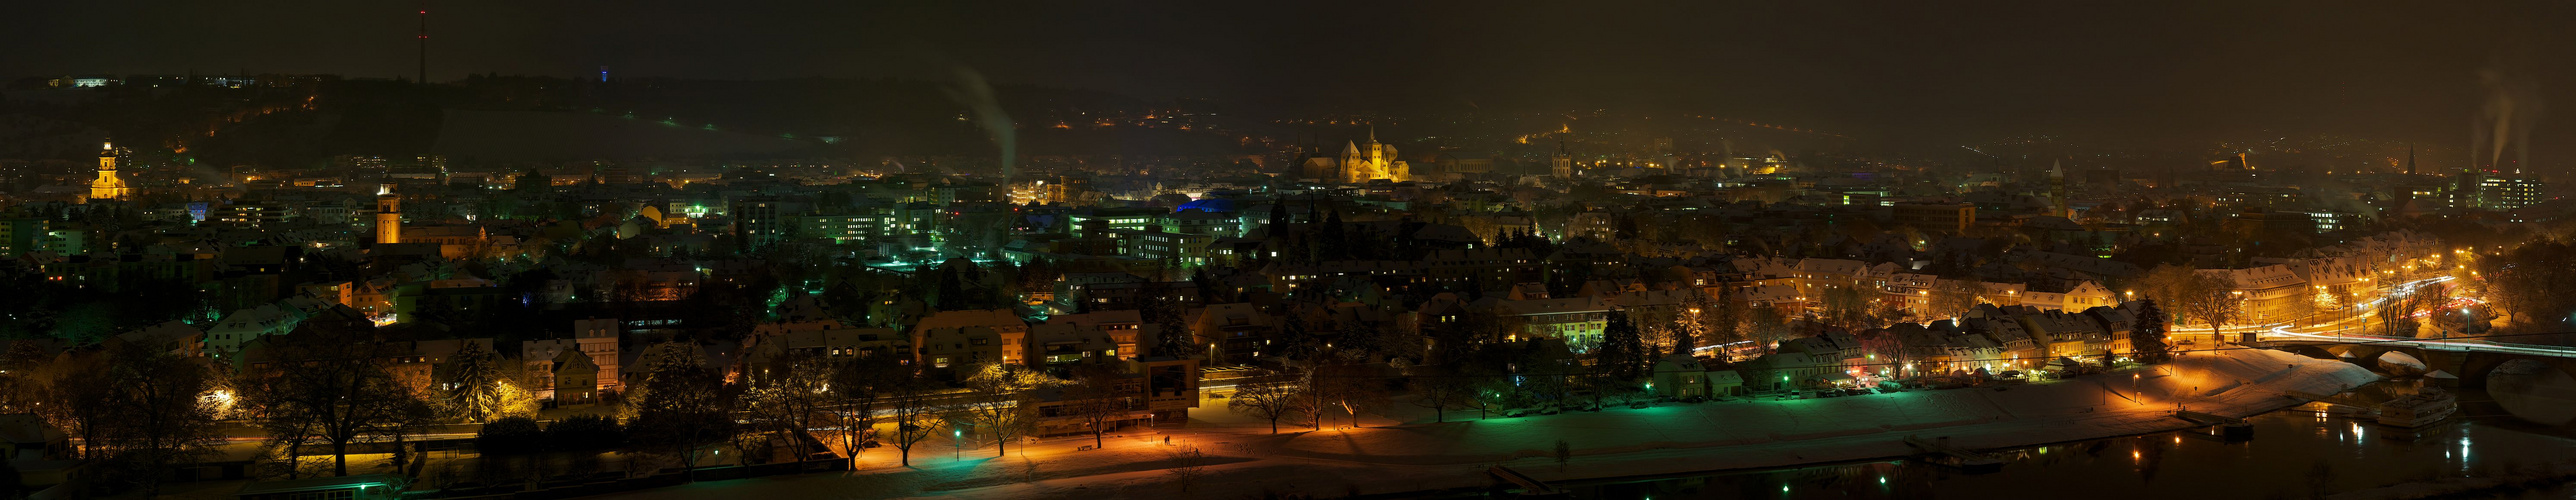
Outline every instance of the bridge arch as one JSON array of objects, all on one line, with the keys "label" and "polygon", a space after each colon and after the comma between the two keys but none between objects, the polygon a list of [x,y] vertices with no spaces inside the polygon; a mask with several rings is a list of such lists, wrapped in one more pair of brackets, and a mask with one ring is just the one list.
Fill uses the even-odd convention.
[{"label": "bridge arch", "polygon": [[2332,347],[2313,345],[2294,345],[2280,348],[2284,350],[2296,354],[2313,358],[2331,360],[2339,359],[2338,354]]},{"label": "bridge arch", "polygon": [[2521,357],[2504,360],[2484,377],[2488,388],[2487,392],[2497,404],[2516,417],[2529,422],[2555,426],[2564,425],[2576,420],[2576,371],[2569,371],[2565,365],[2554,364],[2537,358]]}]

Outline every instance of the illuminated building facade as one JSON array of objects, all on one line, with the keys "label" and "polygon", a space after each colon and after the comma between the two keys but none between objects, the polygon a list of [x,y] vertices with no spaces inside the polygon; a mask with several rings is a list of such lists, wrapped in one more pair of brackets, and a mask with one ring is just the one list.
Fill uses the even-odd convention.
[{"label": "illuminated building facade", "polygon": [[2537,204],[2542,200],[2545,185],[2539,178],[2518,175],[2502,175],[2480,179],[2480,193],[2484,208],[2496,210],[2512,210]]},{"label": "illuminated building facade", "polygon": [[1399,182],[1412,180],[1408,163],[1397,159],[1398,153],[1397,148],[1377,141],[1372,130],[1367,143],[1346,143],[1346,148],[1338,158],[1328,157],[1308,158],[1300,170],[1304,177],[1333,182],[1355,184],[1381,179]]},{"label": "illuminated building facade", "polygon": [[392,244],[401,243],[400,196],[393,192],[393,184],[380,184],[377,200],[375,235],[377,244]]},{"label": "illuminated building facade", "polygon": [[99,158],[98,178],[92,182],[89,200],[95,201],[108,200],[124,200],[130,193],[130,188],[117,172],[118,154],[112,143],[103,143]]}]

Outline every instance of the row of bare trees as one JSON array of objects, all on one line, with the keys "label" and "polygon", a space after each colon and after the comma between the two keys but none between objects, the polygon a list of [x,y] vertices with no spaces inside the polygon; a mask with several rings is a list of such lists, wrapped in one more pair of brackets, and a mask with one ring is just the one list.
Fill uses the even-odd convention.
[{"label": "row of bare trees", "polygon": [[1097,445],[1105,442],[1101,434],[1143,407],[1138,377],[1113,363],[1082,364],[1070,369],[1065,379],[1023,365],[991,364],[971,368],[955,387],[922,378],[916,370],[890,357],[830,357],[796,353],[730,383],[683,351],[686,345],[672,345],[673,352],[646,358],[664,360],[641,368],[642,383],[628,394],[630,429],[639,444],[673,455],[686,467],[696,467],[698,449],[711,444],[731,443],[743,457],[759,456],[762,451],[803,450],[809,438],[819,442],[826,436],[846,446],[854,466],[864,443],[874,441],[898,449],[902,465],[910,466],[910,454],[922,443],[943,433],[958,441],[993,445],[997,455],[1006,455],[1013,443],[1035,431],[1042,418],[1037,409],[1050,403],[1063,415],[1087,423]]},{"label": "row of bare trees", "polygon": [[2165,308],[2178,323],[2186,321],[2200,323],[2208,327],[2213,337],[2218,336],[2224,324],[2243,319],[2246,314],[2245,299],[2228,279],[2198,271],[2192,268],[2167,264],[2154,268],[2139,279],[2139,288],[2147,297]]}]

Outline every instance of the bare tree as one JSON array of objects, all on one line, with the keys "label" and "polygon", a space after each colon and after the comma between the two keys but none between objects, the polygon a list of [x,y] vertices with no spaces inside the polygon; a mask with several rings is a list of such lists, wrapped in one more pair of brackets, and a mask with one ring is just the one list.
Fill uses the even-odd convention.
[{"label": "bare tree", "polygon": [[247,374],[249,378],[235,385],[246,389],[243,398],[255,421],[269,432],[271,442],[297,448],[309,438],[331,447],[334,475],[347,475],[347,445],[361,438],[398,432],[416,414],[417,406],[425,404],[385,369],[385,361],[404,353],[394,345],[373,340],[370,329],[308,324],[271,342],[268,367]]},{"label": "bare tree", "polygon": [[1469,407],[1477,389],[1470,380],[1454,370],[1441,366],[1425,366],[1417,369],[1408,381],[1413,393],[1412,404],[1435,410],[1435,422],[1444,423],[1446,409]]},{"label": "bare tree", "polygon": [[2381,333],[2385,335],[2411,337],[2416,335],[2420,327],[2414,315],[2425,305],[2427,293],[2420,288],[2411,290],[2391,290],[2373,311],[2380,325]]},{"label": "bare tree", "polygon": [[1273,434],[1278,432],[1279,420],[1298,414],[1305,399],[1301,385],[1287,377],[1274,375],[1246,378],[1237,383],[1234,395],[1228,399],[1228,409],[1232,412],[1269,421]]},{"label": "bare tree", "polygon": [[1205,467],[1208,463],[1206,455],[1195,447],[1168,452],[1173,466],[1165,472],[1184,494],[1206,475]]},{"label": "bare tree", "polygon": [[1016,365],[992,364],[983,366],[965,381],[968,397],[961,415],[964,422],[984,430],[984,436],[993,439],[997,448],[997,456],[1007,456],[1007,443],[1025,434],[1033,421],[1027,399],[1028,391],[1051,384],[1051,380],[1046,376]]},{"label": "bare tree", "polygon": [[931,404],[929,398],[936,393],[935,387],[928,382],[919,378],[917,373],[907,369],[902,371],[902,378],[886,381],[881,390],[885,396],[885,401],[896,429],[893,444],[900,452],[902,465],[909,468],[909,454],[922,441],[936,433],[940,417],[940,408]]},{"label": "bare tree", "polygon": [[2149,297],[2161,305],[2169,308],[2179,316],[2208,324],[2213,338],[2218,337],[2223,325],[2241,316],[2243,299],[2225,280],[2184,267],[2171,265],[2162,265],[2150,271],[2140,279],[2141,287]]},{"label": "bare tree", "polygon": [[1746,335],[1741,323],[1751,315],[1748,303],[1736,294],[1732,288],[1721,287],[1718,295],[1714,297],[1715,313],[1705,321],[1709,324],[1706,338],[1699,339],[1698,343],[1705,345],[1721,345],[1744,340]]},{"label": "bare tree", "polygon": [[1984,293],[1982,283],[1971,279],[1939,279],[1926,294],[1926,305],[1922,315],[1927,318],[1955,318],[1976,307]]},{"label": "bare tree", "polygon": [[2186,315],[2197,318],[2209,325],[2213,339],[2220,336],[2223,325],[2242,318],[2244,311],[2244,299],[2240,292],[2226,289],[2222,286],[2211,286],[2197,290],[2194,294],[2185,296],[2186,300],[2178,305],[2178,310]]},{"label": "bare tree", "polygon": [[213,374],[201,363],[154,348],[126,343],[96,356],[102,360],[72,374],[81,378],[71,386],[79,396],[64,403],[95,407],[78,409],[77,413],[99,416],[99,420],[86,423],[86,447],[92,449],[91,459],[107,459],[112,477],[144,485],[147,495],[156,495],[165,469],[211,453],[220,440],[215,428],[211,408],[201,397],[215,385]]},{"label": "bare tree", "polygon": [[1095,449],[1106,445],[1102,434],[1138,407],[1136,398],[1142,390],[1130,384],[1138,378],[1122,371],[1116,364],[1090,364],[1075,369],[1074,378],[1062,393],[1066,400],[1068,412],[1084,421],[1095,438]]},{"label": "bare tree", "polygon": [[[68,357],[54,365],[58,372],[41,394],[47,400],[33,405],[39,415],[84,443],[103,442],[106,434],[112,426],[104,425],[108,420],[108,414],[113,408],[113,393],[106,386],[89,382],[103,377],[108,368],[108,362],[102,355]],[[92,460],[104,458],[93,447],[76,447],[81,459]]]},{"label": "bare tree", "polygon": [[[1377,376],[1374,365],[1362,363],[1355,359],[1341,359],[1310,372],[1309,388],[1318,403],[1318,408],[1337,407],[1350,416],[1352,427],[1360,427],[1360,412],[1374,407],[1385,400],[1386,380]],[[1321,412],[1317,411],[1315,415],[1320,427]]]},{"label": "bare tree", "polygon": [[1790,319],[1776,307],[1757,307],[1751,308],[1743,323],[1748,334],[1746,338],[1761,346],[1771,346],[1789,338],[1792,333],[1789,328]]},{"label": "bare tree", "polygon": [[1820,284],[1819,301],[1825,320],[1830,324],[1846,328],[1864,328],[1871,310],[1871,297],[1875,292],[1851,277],[1839,277]]},{"label": "bare tree", "polygon": [[1912,346],[1907,345],[1904,338],[1892,330],[1873,328],[1858,333],[1856,337],[1869,361],[1882,367],[1902,367],[1911,365],[1914,352]]},{"label": "bare tree", "polygon": [[836,368],[829,359],[811,353],[789,353],[773,368],[765,368],[747,375],[749,382],[743,402],[748,424],[747,433],[770,445],[798,449],[818,422],[830,418],[826,408],[838,399],[831,391]]},{"label": "bare tree", "polygon": [[877,418],[874,413],[882,401],[901,391],[896,386],[914,383],[909,368],[901,364],[892,356],[860,356],[838,362],[828,389],[837,399],[838,407],[829,413],[848,452],[851,468],[855,470],[859,464],[858,456],[864,448],[864,442],[872,439]]}]

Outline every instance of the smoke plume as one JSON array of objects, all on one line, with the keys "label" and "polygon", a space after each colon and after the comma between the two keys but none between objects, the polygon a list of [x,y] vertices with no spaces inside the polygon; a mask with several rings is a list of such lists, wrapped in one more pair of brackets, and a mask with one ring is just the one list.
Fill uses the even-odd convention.
[{"label": "smoke plume", "polygon": [[1015,149],[1016,133],[1014,123],[1007,115],[995,96],[995,92],[980,73],[961,65],[952,67],[957,80],[956,85],[943,89],[951,99],[969,108],[976,123],[984,129],[1000,149],[1002,178],[1006,183],[1015,173]]},{"label": "smoke plume", "polygon": [[2516,147],[2517,161],[2512,167],[2516,169],[2528,168],[2531,130],[2543,110],[2538,83],[2527,77],[2510,71],[2497,64],[2479,71],[2480,82],[2489,95],[2473,125],[2470,153],[2473,166],[2501,169],[2500,160],[2508,145]]}]

